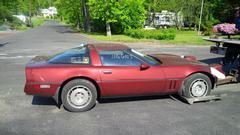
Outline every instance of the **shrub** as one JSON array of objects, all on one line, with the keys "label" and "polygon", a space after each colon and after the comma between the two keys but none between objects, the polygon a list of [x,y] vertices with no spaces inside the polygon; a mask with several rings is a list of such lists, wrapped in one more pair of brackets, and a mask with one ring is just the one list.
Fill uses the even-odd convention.
[{"label": "shrub", "polygon": [[175,38],[176,34],[176,30],[174,29],[166,29],[152,30],[136,29],[128,29],[127,31],[126,29],[124,33],[129,36],[135,38],[141,39],[142,38],[150,39],[163,40],[173,40]]},{"label": "shrub", "polygon": [[213,25],[219,21],[216,20],[213,20],[209,21],[205,21],[202,25],[202,32],[204,33],[201,33],[205,36],[209,36],[212,35],[213,31],[212,30]]},{"label": "shrub", "polygon": [[238,33],[238,29],[236,28],[236,24],[222,23],[224,24],[219,24],[214,26],[213,29],[214,32],[217,33],[230,34],[234,34]]},{"label": "shrub", "polygon": [[14,29],[21,29],[21,28],[24,24],[21,20],[16,17],[13,17],[12,21],[10,25],[11,28]]},{"label": "shrub", "polygon": [[39,17],[33,17],[32,20],[32,26],[35,27],[42,25],[44,23],[44,19]]}]

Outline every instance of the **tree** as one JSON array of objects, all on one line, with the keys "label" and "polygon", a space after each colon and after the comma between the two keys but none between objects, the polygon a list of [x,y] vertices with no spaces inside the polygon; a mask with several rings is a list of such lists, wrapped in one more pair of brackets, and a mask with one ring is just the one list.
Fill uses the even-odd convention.
[{"label": "tree", "polygon": [[123,30],[128,29],[133,29],[142,28],[145,20],[146,18],[146,11],[144,5],[144,1],[142,0],[123,0],[121,4],[121,12],[119,22],[120,22],[122,27],[123,27]]},{"label": "tree", "polygon": [[214,18],[218,19],[222,22],[229,22],[233,23],[234,22],[234,18],[236,17],[234,17],[236,10],[234,10],[238,7],[240,7],[240,1],[238,0],[209,0],[209,3],[212,3],[212,7],[210,8],[212,8],[211,13]]},{"label": "tree", "polygon": [[119,2],[116,0],[97,0],[99,1],[93,0],[89,0],[89,3],[92,17],[96,19],[99,19],[105,22],[106,26],[106,28],[107,36],[111,36],[111,28],[110,24],[112,23],[116,23],[117,21],[117,19],[121,13],[120,6]]},{"label": "tree", "polygon": [[100,20],[105,22],[105,24],[107,36],[111,36],[111,27],[113,27],[117,29],[122,32],[126,29],[135,28],[139,28],[143,26],[146,16],[145,18],[145,14],[144,1],[142,0],[97,0],[99,1],[93,0],[89,0],[89,4],[91,13],[91,16],[95,19]]},{"label": "tree", "polygon": [[81,1],[79,0],[56,0],[55,3],[54,3],[58,10],[58,14],[61,16],[63,16],[63,18],[67,23],[74,24],[72,25],[78,28],[76,29],[80,29],[82,26],[82,16]]},{"label": "tree", "polygon": [[90,32],[90,18],[89,7],[87,4],[87,0],[56,0],[54,3],[58,10],[58,14],[61,18],[61,20],[63,19],[68,23],[73,24],[73,26],[77,27],[77,29],[83,28],[85,32]]},{"label": "tree", "polygon": [[[189,29],[193,26],[194,26],[196,30],[196,25],[198,24],[200,13],[201,4],[201,0],[190,0],[186,1],[183,1],[183,11],[182,9],[184,16],[185,23],[186,21],[189,27]],[[206,11],[205,9],[204,11]],[[203,15],[205,15],[204,13]]]},{"label": "tree", "polygon": [[154,26],[155,11],[156,12],[160,12],[162,10],[159,5],[161,5],[162,0],[146,0],[145,3],[145,9],[147,9],[148,13],[147,15],[149,23],[150,26]]},{"label": "tree", "polygon": [[84,31],[86,32],[90,32],[91,31],[90,28],[90,19],[89,6],[87,4],[86,0],[82,0],[82,9],[84,21]]}]

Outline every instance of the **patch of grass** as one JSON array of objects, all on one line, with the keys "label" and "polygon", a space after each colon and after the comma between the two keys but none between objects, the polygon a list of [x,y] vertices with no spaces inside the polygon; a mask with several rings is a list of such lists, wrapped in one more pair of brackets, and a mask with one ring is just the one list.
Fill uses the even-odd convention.
[{"label": "patch of grass", "polygon": [[149,42],[154,40],[148,39],[138,39],[134,38],[124,35],[113,35],[110,37],[106,36],[105,34],[99,33],[83,33],[86,35],[91,38],[93,38],[97,40],[107,41],[111,41],[124,42],[141,42],[145,41],[146,42],[148,41]]},{"label": "patch of grass", "polygon": [[201,36],[197,35],[197,31],[177,31],[177,32],[176,36],[174,40],[170,40],[166,41],[165,40],[161,41],[160,42],[164,44],[174,44],[179,45],[177,44],[186,45],[210,45],[211,43],[207,41],[206,41],[202,39],[207,37],[205,36]]},{"label": "patch of grass", "polygon": [[89,37],[97,40],[108,41],[127,42],[152,42],[161,44],[165,44],[170,45],[170,44],[177,45],[210,45],[213,43],[208,42],[204,40],[203,41],[204,36],[199,36],[197,35],[197,31],[177,31],[176,36],[174,40],[163,40],[145,39],[138,39],[132,38],[128,36],[124,35],[112,35],[111,37],[107,37],[105,34],[101,33],[84,33]]},{"label": "patch of grass", "polygon": [[29,28],[27,26],[23,25],[22,26],[18,26],[14,29],[19,30],[27,30]]},{"label": "patch of grass", "polygon": [[37,27],[43,24],[45,20],[44,18],[37,17],[33,17],[32,19],[32,23],[33,27]]}]

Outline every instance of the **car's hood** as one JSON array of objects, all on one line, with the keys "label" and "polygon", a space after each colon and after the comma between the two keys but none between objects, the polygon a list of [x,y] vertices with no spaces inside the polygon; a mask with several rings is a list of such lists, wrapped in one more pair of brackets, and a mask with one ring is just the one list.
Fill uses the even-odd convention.
[{"label": "car's hood", "polygon": [[162,65],[171,66],[176,66],[191,65],[196,65],[207,66],[207,64],[202,63],[196,60],[190,60],[185,58],[181,56],[169,54],[152,54],[152,56],[158,59],[162,62]]}]

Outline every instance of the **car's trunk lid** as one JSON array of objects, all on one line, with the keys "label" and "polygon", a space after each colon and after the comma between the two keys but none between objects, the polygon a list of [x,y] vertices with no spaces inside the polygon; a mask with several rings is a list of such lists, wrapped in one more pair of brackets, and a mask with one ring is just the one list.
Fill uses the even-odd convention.
[{"label": "car's trunk lid", "polygon": [[27,67],[37,67],[46,65],[49,58],[48,56],[37,56],[35,57],[28,62],[26,66]]}]

